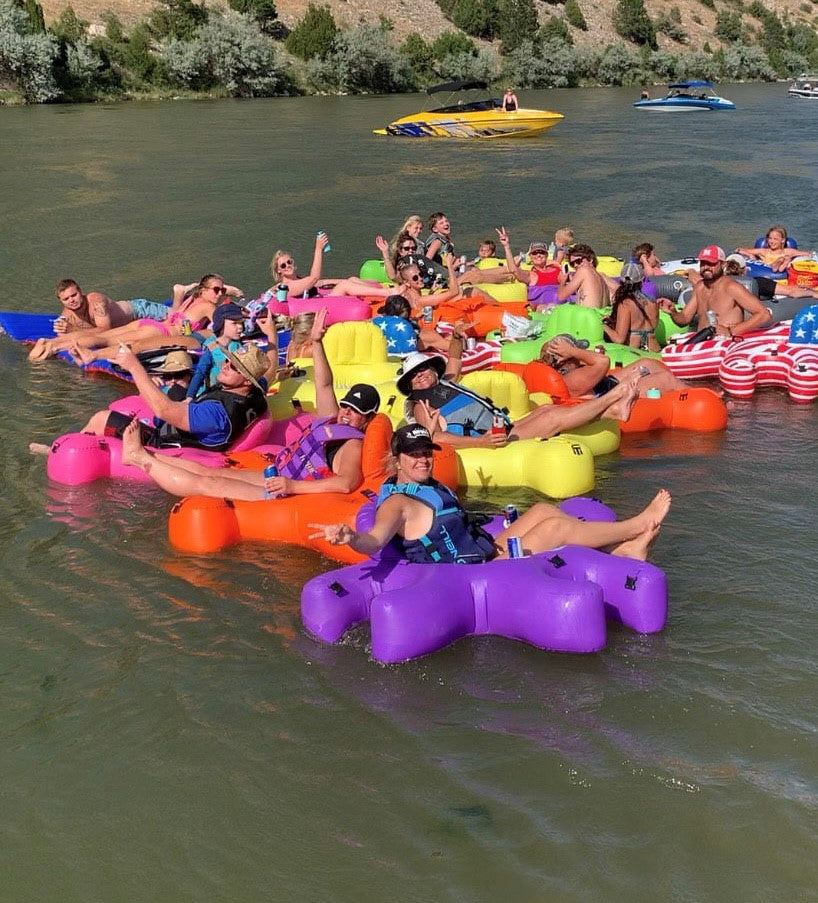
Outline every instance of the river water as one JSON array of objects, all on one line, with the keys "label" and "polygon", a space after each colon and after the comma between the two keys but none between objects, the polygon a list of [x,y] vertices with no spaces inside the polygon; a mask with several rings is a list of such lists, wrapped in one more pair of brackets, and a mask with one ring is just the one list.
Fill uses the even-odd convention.
[{"label": "river water", "polygon": [[[415,663],[385,669],[368,660],[362,635],[337,648],[317,645],[299,626],[299,587],[330,563],[295,547],[245,545],[205,559],[178,554],[166,541],[169,498],[153,488],[106,482],[73,489],[51,485],[26,445],[74,429],[124,390],[53,361],[30,367],[23,348],[0,336],[2,435],[0,722],[2,900],[13,901],[455,901],[789,901],[818,899],[815,562],[816,407],[796,407],[777,389],[731,405],[729,428],[721,435],[670,433],[627,438],[619,454],[598,462],[597,493],[625,515],[642,506],[660,484],[671,488],[675,501],[653,558],[670,576],[671,616],[662,635],[643,637],[615,628],[599,656],[563,657],[497,638],[470,639]],[[49,310],[55,280],[68,275],[117,297],[167,297],[170,284],[216,270],[252,294],[266,287],[271,252],[283,246],[306,266],[316,229],[331,234],[327,273],[347,276],[411,212],[448,211],[459,250],[468,251],[504,223],[517,247],[568,223],[602,253],[618,253],[646,237],[674,258],[715,240],[732,249],[782,220],[805,247],[817,245],[815,141],[818,105],[786,99],[784,85],[724,87],[737,112],[671,117],[632,110],[633,93],[622,89],[530,92],[523,102],[561,110],[567,119],[537,140],[493,144],[404,141],[373,137],[370,130],[422,106],[422,98],[315,98],[2,109],[3,278],[8,309]],[[523,490],[479,500],[498,505],[533,501]]]}]

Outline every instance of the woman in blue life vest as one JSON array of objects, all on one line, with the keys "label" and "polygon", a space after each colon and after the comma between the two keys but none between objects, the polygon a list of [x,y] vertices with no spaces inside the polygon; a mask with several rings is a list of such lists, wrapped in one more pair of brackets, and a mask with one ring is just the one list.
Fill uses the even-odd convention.
[{"label": "woman in blue life vest", "polygon": [[532,554],[570,544],[600,549],[618,555],[644,560],[671,505],[671,495],[662,488],[642,512],[627,520],[611,522],[581,521],[548,504],[537,503],[494,539],[479,528],[459,504],[456,495],[432,478],[434,444],[429,430],[416,424],[407,424],[397,429],[392,440],[395,474],[384,486],[379,496],[374,524],[368,532],[358,532],[345,524],[309,525],[316,530],[309,539],[322,538],[335,545],[347,544],[362,554],[374,555],[394,539],[408,560],[418,563],[479,563],[507,556],[507,540],[512,536],[520,538],[525,554]]}]

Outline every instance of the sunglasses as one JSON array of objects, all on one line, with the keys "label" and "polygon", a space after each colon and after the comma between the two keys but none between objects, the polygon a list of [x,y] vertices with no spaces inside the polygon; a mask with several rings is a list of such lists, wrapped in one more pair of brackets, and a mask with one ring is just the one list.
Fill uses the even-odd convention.
[{"label": "sunglasses", "polygon": [[223,285],[220,286],[214,285],[207,287],[219,295],[226,293],[225,292],[225,286]]},{"label": "sunglasses", "polygon": [[412,275],[407,277],[410,281],[415,282],[421,282],[423,281],[422,277],[418,274],[414,274]]},{"label": "sunglasses", "polygon": [[545,256],[547,252],[545,250],[541,250],[537,249],[539,250],[533,250],[529,252],[531,256]]},{"label": "sunglasses", "polygon": [[585,258],[579,257],[581,258],[575,258],[570,260],[570,262],[571,266],[576,267],[580,265],[584,262]]},{"label": "sunglasses", "polygon": [[282,260],[284,259],[278,261],[278,268],[280,269],[284,267],[294,266],[294,262],[292,259]]},{"label": "sunglasses", "polygon": [[416,246],[414,243],[410,243],[408,244],[404,244],[399,246],[399,250],[410,250],[408,251],[415,250]]}]

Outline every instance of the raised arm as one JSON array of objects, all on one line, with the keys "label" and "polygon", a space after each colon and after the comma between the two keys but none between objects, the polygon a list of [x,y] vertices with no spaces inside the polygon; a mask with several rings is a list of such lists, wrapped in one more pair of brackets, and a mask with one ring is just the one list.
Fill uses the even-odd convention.
[{"label": "raised arm", "polygon": [[326,417],[335,416],[338,412],[339,408],[333,385],[333,374],[323,344],[323,340],[327,330],[326,321],[328,313],[327,308],[322,308],[316,314],[310,335],[313,359],[316,405],[316,410],[319,416]]},{"label": "raised arm", "polygon": [[531,278],[531,271],[526,271],[520,268],[511,251],[510,244],[510,239],[506,229],[502,226],[496,229],[497,234],[504,251],[506,262],[509,272],[513,274],[514,278],[525,284],[530,284]]},{"label": "raised arm", "polygon": [[397,279],[397,274],[392,261],[392,257],[388,243],[382,235],[376,235],[375,243],[381,253],[383,259],[385,271],[388,278],[394,283]]}]

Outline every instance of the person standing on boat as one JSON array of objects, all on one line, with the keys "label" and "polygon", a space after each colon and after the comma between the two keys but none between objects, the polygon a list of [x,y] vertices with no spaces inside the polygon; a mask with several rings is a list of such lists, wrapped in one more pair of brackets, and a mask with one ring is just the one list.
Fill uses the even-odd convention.
[{"label": "person standing on boat", "polygon": [[506,88],[502,101],[502,108],[504,112],[516,112],[518,109],[518,99],[512,86]]},{"label": "person standing on boat", "polygon": [[734,279],[725,276],[724,268],[725,254],[721,246],[709,245],[700,251],[698,257],[701,280],[695,285],[690,299],[681,311],[677,311],[674,303],[666,298],[661,303],[676,324],[681,326],[688,325],[696,316],[699,330],[709,323],[708,312],[715,314],[714,335],[724,337],[736,337],[767,326],[771,319],[771,314],[756,296]]}]

